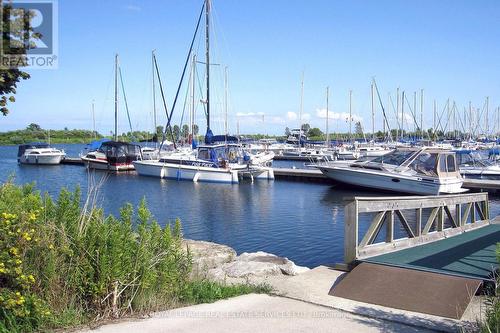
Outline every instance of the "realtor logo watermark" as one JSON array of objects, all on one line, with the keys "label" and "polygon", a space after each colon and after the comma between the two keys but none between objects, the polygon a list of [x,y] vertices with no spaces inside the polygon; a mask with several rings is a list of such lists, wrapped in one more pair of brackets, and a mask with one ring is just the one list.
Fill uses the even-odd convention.
[{"label": "realtor logo watermark", "polygon": [[28,69],[57,69],[58,65],[58,40],[57,1],[53,0],[26,0],[22,1],[14,0],[0,0],[0,22],[1,37],[0,52],[0,69],[9,69],[20,68],[21,70]]}]

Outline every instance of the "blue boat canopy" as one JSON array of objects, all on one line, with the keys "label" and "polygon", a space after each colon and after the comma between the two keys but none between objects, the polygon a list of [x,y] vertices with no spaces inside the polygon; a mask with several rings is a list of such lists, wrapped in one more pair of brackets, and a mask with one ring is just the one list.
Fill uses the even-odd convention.
[{"label": "blue boat canopy", "polygon": [[500,155],[500,151],[499,148],[494,148],[489,150],[489,155]]},{"label": "blue boat canopy", "polygon": [[453,150],[453,152],[454,152],[458,155],[464,155],[472,153],[472,150],[466,149],[461,149],[459,150]]},{"label": "blue boat canopy", "polygon": [[90,142],[88,145],[87,149],[91,151],[93,151],[99,149],[103,143],[111,141],[110,139],[105,138],[103,139],[98,140]]}]

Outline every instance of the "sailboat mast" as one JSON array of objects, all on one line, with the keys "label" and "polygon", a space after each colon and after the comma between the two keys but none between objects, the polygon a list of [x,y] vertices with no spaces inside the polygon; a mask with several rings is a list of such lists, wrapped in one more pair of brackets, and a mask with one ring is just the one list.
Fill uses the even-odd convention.
[{"label": "sailboat mast", "polygon": [[209,28],[210,22],[209,18],[210,14],[210,0],[205,0],[205,5],[206,27],[206,34],[205,38],[206,46],[206,99],[207,121],[207,132],[210,128],[210,74],[210,67],[209,54],[210,56],[209,48],[210,44],[209,43]]},{"label": "sailboat mast", "polygon": [[156,101],[155,82],[155,68],[154,64],[155,50],[153,50],[152,53],[152,88],[153,108],[153,117],[154,131],[154,135],[156,135],[156,139],[155,146],[156,148],[158,141],[157,130],[157,126],[156,107]]},{"label": "sailboat mast", "polygon": [[329,87],[327,87],[326,90],[326,146],[328,147],[330,146],[329,133]]},{"label": "sailboat mast", "polygon": [[224,100],[225,118],[224,129],[224,133],[227,137],[228,133],[228,123],[227,119],[228,109],[228,96],[227,98],[228,92],[228,81],[227,66],[225,66],[224,71],[224,83],[225,89]]},{"label": "sailboat mast", "polygon": [[117,141],[117,127],[118,107],[118,54],[115,54],[115,96],[114,123],[115,127],[114,134],[114,140]]},{"label": "sailboat mast", "polygon": [[302,72],[301,87],[301,96],[300,101],[299,120],[299,146],[302,136],[302,120],[303,104],[303,100],[304,82],[304,72]]},{"label": "sailboat mast", "polygon": [[486,138],[489,138],[489,96],[487,96],[486,99],[486,115],[485,120],[486,126]]},{"label": "sailboat mast", "polygon": [[196,54],[194,54],[193,57],[192,61],[191,90],[191,102],[190,123],[190,132],[192,136],[192,140],[194,140],[194,127],[195,99],[195,90],[196,70]]},{"label": "sailboat mast", "polygon": [[352,140],[352,90],[349,90],[349,142],[353,141]]},{"label": "sailboat mast", "polygon": [[95,118],[94,101],[93,99],[92,104],[92,113],[93,129],[93,133],[94,139],[96,139],[96,135]]},{"label": "sailboat mast", "polygon": [[401,139],[404,139],[404,104],[405,96],[405,92],[403,89],[401,99]]},{"label": "sailboat mast", "polygon": [[401,129],[401,124],[399,124],[399,91],[399,87],[397,88],[396,99],[396,117],[398,124],[398,128],[396,132],[396,139],[398,142],[400,133]]},{"label": "sailboat mast", "polygon": [[374,131],[375,126],[375,122],[374,105],[374,86],[372,81],[371,86],[371,103],[372,121],[372,140],[375,141],[375,129]]},{"label": "sailboat mast", "polygon": [[421,89],[420,93],[420,131],[422,141],[424,137],[423,120],[423,113],[424,95],[424,91],[425,90]]}]

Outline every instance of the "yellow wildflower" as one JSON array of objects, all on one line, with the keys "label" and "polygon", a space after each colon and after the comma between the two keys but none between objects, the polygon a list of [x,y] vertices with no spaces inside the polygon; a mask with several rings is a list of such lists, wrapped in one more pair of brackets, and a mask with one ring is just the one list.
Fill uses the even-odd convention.
[{"label": "yellow wildflower", "polygon": [[19,253],[18,249],[15,247],[11,247],[10,249],[10,253],[14,255],[18,255]]},{"label": "yellow wildflower", "polygon": [[49,247],[49,249],[54,249],[54,248],[53,244],[50,244]]}]

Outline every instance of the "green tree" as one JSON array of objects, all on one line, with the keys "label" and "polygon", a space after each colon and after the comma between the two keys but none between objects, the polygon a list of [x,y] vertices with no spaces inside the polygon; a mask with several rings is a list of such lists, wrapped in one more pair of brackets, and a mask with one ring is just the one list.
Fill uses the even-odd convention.
[{"label": "green tree", "polygon": [[164,127],[160,125],[156,127],[156,134],[158,137],[162,137],[163,135]]},{"label": "green tree", "polygon": [[306,124],[302,124],[301,128],[304,132],[305,133],[307,134],[309,131],[311,127],[310,126],[308,123],[304,123]]},{"label": "green tree", "polygon": [[182,126],[181,137],[186,138],[188,137],[189,133],[189,126],[186,124]]},{"label": "green tree", "polygon": [[363,129],[361,124],[362,123],[358,121],[358,122],[355,123],[355,134],[358,136],[363,135]]},{"label": "green tree", "polygon": [[178,125],[174,125],[173,129],[173,133],[175,140],[178,140],[179,139],[180,129]]},{"label": "green tree", "polygon": [[310,128],[308,132],[308,136],[313,137],[319,137],[323,135],[323,132],[318,128]]},{"label": "green tree", "polygon": [[[26,51],[36,47],[34,40],[40,39],[41,35],[38,33],[34,33],[30,23],[35,16],[35,12],[30,10],[14,9],[10,3],[5,4],[0,0],[0,5],[2,7],[2,23],[3,28],[1,34],[2,51],[0,55],[1,60],[0,64],[0,112],[5,116],[9,113],[8,104],[15,102],[15,97],[17,85],[21,80],[25,80],[30,78],[29,74],[19,69],[27,62]],[[5,67],[3,60],[7,60],[11,66]],[[14,61],[8,61],[10,59]]]},{"label": "green tree", "polygon": [[28,125],[27,130],[29,131],[33,131],[33,132],[37,131],[41,131],[42,129],[40,125],[34,123],[30,123],[32,124]]}]

